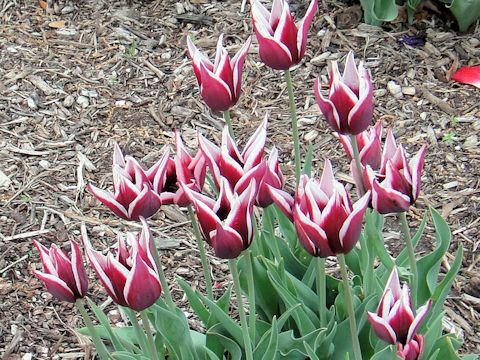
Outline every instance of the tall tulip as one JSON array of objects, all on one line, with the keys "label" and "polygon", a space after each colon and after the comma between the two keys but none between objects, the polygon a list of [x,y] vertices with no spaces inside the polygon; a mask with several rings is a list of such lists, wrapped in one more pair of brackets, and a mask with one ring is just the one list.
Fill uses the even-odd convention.
[{"label": "tall tulip", "polygon": [[[415,346],[411,341],[419,338],[415,338],[417,331],[428,312],[432,304],[431,299],[424,305],[418,309],[415,317],[412,307],[410,296],[410,289],[406,283],[401,287],[397,270],[395,267],[388,280],[382,296],[376,313],[368,312],[368,319],[376,335],[383,340],[391,344],[400,343],[406,350],[406,346]],[[419,347],[421,350],[423,342]]]},{"label": "tall tulip", "polygon": [[349,52],[346,59],[343,75],[341,75],[336,61],[333,61],[329,70],[329,75],[330,87],[328,97],[324,97],[321,92],[321,84],[318,77],[315,81],[314,90],[317,103],[327,122],[335,131],[341,134],[356,135],[367,129],[372,120],[374,108],[373,99],[373,88],[369,71],[361,64],[357,67],[355,64],[353,52]]},{"label": "tall tulip", "polygon": [[241,85],[243,65],[251,43],[251,37],[248,38],[246,42],[240,49],[234,57],[230,58],[227,51],[223,45],[223,33],[218,40],[216,54],[214,64],[205,55],[200,52],[188,36],[187,39],[188,52],[193,64],[193,68],[200,88],[201,95],[207,105],[214,111],[226,111],[237,103],[241,93]]},{"label": "tall tulip", "polygon": [[184,190],[189,197],[196,211],[201,231],[204,238],[214,249],[216,256],[226,259],[233,259],[239,256],[241,252],[249,247],[253,239],[253,224],[252,219],[256,190],[256,185],[255,180],[251,181],[248,187],[242,192],[238,194],[233,192],[226,178],[220,178],[220,190],[217,201],[202,194],[195,192],[184,186]]},{"label": "tall tulip", "polygon": [[94,270],[105,289],[114,302],[120,305],[137,311],[141,311],[149,307],[159,298],[162,289],[157,270],[152,254],[152,235],[147,223],[144,218],[140,218],[142,225],[142,231],[140,235],[131,233],[126,233],[126,240],[122,233],[117,237],[118,245],[115,255],[111,253],[105,255],[93,249],[88,239],[83,239],[85,246],[87,255]]},{"label": "tall tulip", "polygon": [[88,188],[95,197],[110,209],[118,216],[124,219],[138,221],[140,217],[148,218],[156,213],[159,209],[162,203],[161,193],[165,184],[169,162],[169,153],[167,147],[163,152],[162,158],[148,170],[144,170],[138,162],[133,157],[129,156],[124,157],[119,146],[115,143],[114,148],[112,174],[113,172],[113,194],[107,191],[101,189],[89,183]]},{"label": "tall tulip", "polygon": [[280,70],[287,70],[301,61],[305,53],[308,32],[314,16],[317,10],[317,0],[312,0],[303,19],[296,24],[290,11],[287,1],[283,0],[273,0],[272,10],[268,11],[258,0],[253,0],[251,13],[253,25],[259,45],[259,54],[263,63],[273,69]]},{"label": "tall tulip", "polygon": [[86,295],[88,288],[88,278],[83,263],[82,255],[76,242],[71,240],[71,259],[60,249],[53,243],[49,249],[42,245],[38,241],[34,240],[33,242],[39,253],[43,268],[43,272],[39,271],[34,271],[34,275],[44,283],[48,290],[52,295],[60,300],[75,303],[77,299],[82,298]]}]

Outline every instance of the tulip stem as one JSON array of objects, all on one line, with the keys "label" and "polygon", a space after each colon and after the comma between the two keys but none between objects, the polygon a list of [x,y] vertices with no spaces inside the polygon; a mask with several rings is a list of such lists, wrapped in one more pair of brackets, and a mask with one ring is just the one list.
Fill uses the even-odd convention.
[{"label": "tulip stem", "polygon": [[136,314],[136,313],[129,308],[127,307],[122,307],[123,311],[124,310],[128,317],[133,327],[139,344],[141,349],[144,354],[145,355],[149,354],[149,350],[148,348],[146,336],[137,319]]},{"label": "tulip stem", "polygon": [[252,252],[248,249],[244,251],[244,256],[245,260],[248,292],[249,312],[249,316],[250,336],[255,346],[256,333],[255,335],[256,315],[255,290],[254,283],[254,279],[252,261]]},{"label": "tulip stem", "polygon": [[161,261],[160,256],[153,237],[152,238],[152,244],[154,260],[158,271],[160,283],[161,283],[163,291],[164,292],[166,301],[169,307],[174,308],[175,308],[175,305],[167,282],[163,270]]},{"label": "tulip stem", "polygon": [[231,119],[230,111],[228,110],[227,110],[223,112],[223,116],[226,123],[227,124],[229,133],[232,138],[233,139],[234,139],[234,135],[233,130]]},{"label": "tulip stem", "polygon": [[213,289],[209,263],[206,255],[205,244],[201,235],[198,223],[195,216],[192,206],[188,204],[188,211],[194,231],[195,236],[200,254],[201,261],[203,269],[206,284],[207,294],[208,298],[212,301],[214,300],[213,293]]},{"label": "tulip stem", "polygon": [[398,214],[402,230],[403,235],[407,250],[410,264],[410,270],[412,274],[412,283],[411,287],[412,297],[412,308],[416,310],[417,302],[418,278],[418,272],[413,243],[410,235],[410,231],[409,226],[407,221],[406,212],[403,212]]},{"label": "tulip stem", "polygon": [[147,335],[147,341],[149,349],[150,357],[150,359],[155,360],[160,360],[159,356],[155,343],[149,319],[145,310],[144,310],[140,312],[140,315],[142,320],[143,326]]},{"label": "tulip stem", "polygon": [[77,299],[75,303],[76,306],[82,316],[82,317],[90,335],[91,336],[100,359],[109,359],[111,358],[106,347],[105,346],[97,332],[91,320],[88,315],[85,307],[81,299]]},{"label": "tulip stem", "polygon": [[353,346],[355,360],[362,360],[362,355],[359,340],[354,308],[353,307],[352,295],[350,290],[349,281],[345,259],[344,254],[338,254],[337,257],[340,267],[343,282],[345,303],[348,312],[348,316],[350,325],[350,329]]},{"label": "tulip stem", "polygon": [[279,262],[281,258],[281,255],[278,243],[279,240],[275,237],[274,223],[274,219],[271,212],[273,207],[269,206],[269,207],[263,209],[263,215],[262,219],[264,232],[268,232],[270,236],[269,235],[269,240],[264,239],[264,241],[269,243],[271,245],[273,254],[276,261]]},{"label": "tulip stem", "polygon": [[317,268],[317,274],[316,279],[317,293],[319,297],[319,311],[320,327],[327,327],[327,322],[326,291],[326,283],[325,262],[325,258],[318,257],[316,258]]},{"label": "tulip stem", "polygon": [[236,259],[229,259],[228,263],[232,275],[237,301],[237,305],[241,324],[244,342],[246,356],[246,360],[253,360],[253,354],[248,325],[243,304],[239,276],[237,268],[237,264]]},{"label": "tulip stem", "polygon": [[358,185],[357,183],[358,189],[360,194],[358,195],[362,196],[366,193],[365,189],[366,189],[363,178],[362,170],[362,166],[361,162],[360,157],[357,140],[355,135],[350,135],[350,139],[353,151],[353,156],[355,163],[356,170],[358,179]]},{"label": "tulip stem", "polygon": [[297,119],[297,110],[293,90],[293,85],[290,70],[286,69],[284,74],[288,92],[291,117],[292,127],[292,132],[294,144],[295,173],[296,184],[298,185],[300,177],[301,172],[300,155],[300,145],[298,128]]}]

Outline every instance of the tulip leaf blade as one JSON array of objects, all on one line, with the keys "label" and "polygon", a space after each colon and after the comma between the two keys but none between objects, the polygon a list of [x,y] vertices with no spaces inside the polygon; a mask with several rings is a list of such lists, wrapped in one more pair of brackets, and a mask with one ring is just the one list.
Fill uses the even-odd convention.
[{"label": "tulip leaf blade", "polygon": [[118,351],[111,354],[109,355],[115,360],[148,360],[148,358],[142,355],[138,354],[132,354],[131,352],[125,351]]},{"label": "tulip leaf blade", "polygon": [[433,221],[436,234],[436,248],[429,254],[417,260],[418,276],[417,303],[420,304],[425,303],[433,294],[437,285],[438,276],[442,259],[449,247],[451,239],[451,232],[446,222],[436,210],[431,207],[430,212]]},{"label": "tulip leaf blade", "polygon": [[293,330],[286,331],[279,334],[279,342],[278,340],[279,347],[279,351],[281,355],[281,359],[296,360],[304,360],[308,355],[304,346],[304,343],[308,343],[311,347],[314,342],[318,334],[322,329],[315,329],[315,330],[299,338],[295,338]]},{"label": "tulip leaf blade", "polygon": [[[234,341],[228,337],[217,331],[217,327],[220,331],[221,326],[218,324],[207,332],[207,335],[212,337],[216,339],[224,348],[230,355],[231,360],[242,360],[242,351],[239,345]],[[243,340],[239,344],[243,344]]]},{"label": "tulip leaf blade", "polygon": [[387,346],[382,350],[380,351],[375,353],[371,358],[371,360],[395,360],[399,359],[397,356],[395,351],[392,351],[391,346]]},{"label": "tulip leaf blade", "polygon": [[277,321],[274,315],[269,330],[264,333],[259,342],[253,353],[254,359],[265,360],[273,360],[277,358],[278,340],[278,333],[279,331]]},{"label": "tulip leaf blade", "polygon": [[477,0],[453,0],[448,7],[456,19],[458,23],[460,32],[466,32],[473,22],[480,17],[480,2]]},{"label": "tulip leaf blade", "polygon": [[[426,226],[427,220],[427,212],[425,212],[421,222],[415,234],[412,238],[412,242],[414,249],[415,249],[423,235]],[[397,266],[404,267],[408,265],[408,252],[406,248],[404,248],[399,254],[396,259]]]},{"label": "tulip leaf blade", "polygon": [[201,300],[202,295],[194,291],[186,281],[180,278],[176,280],[185,293],[190,304],[195,313],[200,319],[205,326],[207,326],[209,320],[210,314],[208,310]]},{"label": "tulip leaf blade", "polygon": [[316,354],[313,348],[306,342],[303,343],[303,344],[308,355],[310,360],[320,360],[318,356]]}]

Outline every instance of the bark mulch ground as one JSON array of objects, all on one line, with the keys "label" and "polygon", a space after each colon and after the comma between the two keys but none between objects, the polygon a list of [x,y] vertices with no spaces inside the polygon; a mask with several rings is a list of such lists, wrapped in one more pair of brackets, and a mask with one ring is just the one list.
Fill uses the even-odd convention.
[{"label": "bark mulch ground", "polygon": [[[219,114],[213,114],[204,106],[185,50],[187,33],[195,38],[198,46],[212,53],[219,33],[226,33],[225,43],[233,54],[252,31],[248,11],[240,12],[241,1],[135,1],[129,6],[123,1],[58,1],[49,14],[34,0],[0,0],[0,352],[5,359],[91,358],[93,351],[87,339],[74,331],[83,323],[72,305],[56,302],[32,275],[32,269],[40,266],[37,254],[32,251],[31,238],[66,246],[68,239],[79,237],[81,222],[85,223],[94,246],[106,248],[114,243],[115,233],[125,230],[125,223],[118,220],[86,191],[85,184],[91,181],[106,188],[112,183],[110,172],[113,140],[148,166],[157,159],[161,146],[173,142],[172,128],[182,129],[187,146],[196,149],[196,129],[217,140],[223,123]],[[359,8],[339,1],[324,0],[314,21],[304,62],[293,69],[302,138],[314,146],[314,167],[318,173],[325,158],[332,159],[338,176],[347,182],[351,180],[343,151],[320,115],[313,96],[313,81],[319,73],[326,81],[326,62],[341,58],[352,48],[371,71],[375,82],[376,118],[386,126],[393,126],[397,137],[413,155],[425,141],[429,143],[421,197],[409,214],[410,222],[417,225],[429,205],[440,211],[453,229],[453,241],[444,263],[445,270],[459,244],[466,248],[463,264],[447,303],[447,328],[457,331],[466,339],[463,351],[480,352],[480,285],[479,281],[480,169],[479,133],[480,129],[480,92],[477,88],[447,82],[456,67],[477,62],[480,57],[480,25],[476,25],[465,35],[451,30],[455,25],[446,14],[430,8],[421,11],[412,27],[400,20],[381,29],[361,24]],[[239,142],[244,141],[258,125],[266,112],[270,114],[269,147],[275,142],[284,160],[282,168],[290,177],[293,171],[289,130],[288,99],[281,73],[266,68],[259,60],[255,40],[246,63],[242,98],[231,114]],[[179,275],[201,289],[199,256],[193,241],[186,213],[174,207],[164,207],[152,220],[159,246],[164,249],[163,261],[179,306],[187,305],[182,293],[172,284]],[[91,285],[91,297],[105,306],[112,320],[118,323],[124,321],[109,303],[101,287],[96,282]],[[226,264],[210,256],[215,271],[214,278],[221,292],[228,284]],[[423,31],[426,37],[426,45],[416,48],[398,42],[403,35],[415,35]],[[421,246],[427,251],[434,244],[434,234],[430,224]],[[399,236],[399,229],[394,228],[386,235],[393,252]],[[292,8],[301,13],[305,11],[306,2],[292,1]]]}]

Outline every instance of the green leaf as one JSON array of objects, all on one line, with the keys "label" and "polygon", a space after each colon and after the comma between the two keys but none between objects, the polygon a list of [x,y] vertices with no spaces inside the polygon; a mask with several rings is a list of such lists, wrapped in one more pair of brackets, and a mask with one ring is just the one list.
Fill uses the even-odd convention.
[{"label": "green leaf", "polygon": [[454,339],[451,334],[447,334],[438,339],[435,343],[433,347],[433,352],[431,356],[427,357],[429,359],[434,356],[438,359],[459,360],[461,360],[457,353],[457,348],[458,350],[459,345],[458,343],[454,344]]},{"label": "green leaf", "polygon": [[466,32],[472,23],[473,24],[480,16],[480,0],[453,0],[450,6],[448,6],[456,19],[458,23],[460,32]]},{"label": "green leaf", "polygon": [[442,259],[449,247],[451,239],[451,232],[446,222],[436,210],[430,207],[430,211],[436,232],[437,247],[429,254],[417,260],[418,274],[418,287],[417,304],[424,304],[432,295],[436,288],[438,276]]},{"label": "green leaf", "polygon": [[313,160],[313,146],[311,142],[309,142],[308,145],[307,149],[307,153],[305,157],[304,167],[303,170],[303,174],[308,175],[306,176],[311,177],[312,166]]},{"label": "green leaf", "polygon": [[399,359],[396,354],[396,351],[392,350],[392,346],[387,346],[382,350],[378,352],[375,353],[373,357],[371,357],[371,360],[395,360]]},{"label": "green leaf", "polygon": [[269,360],[273,360],[277,358],[278,338],[279,329],[277,324],[276,317],[273,317],[270,329],[266,332],[264,334],[261,338],[257,346],[254,351],[254,359]]},{"label": "green leaf", "polygon": [[238,344],[243,344],[243,336],[241,328],[230,316],[229,314],[222,309],[215,303],[204,296],[203,301],[209,308],[212,314],[216,319],[235,340]]},{"label": "green leaf", "polygon": [[414,15],[418,6],[422,1],[423,0],[408,0],[407,3],[407,8],[408,20],[409,24],[411,24],[413,23]]},{"label": "green leaf", "polygon": [[318,356],[316,354],[313,348],[306,342],[303,343],[303,344],[308,355],[310,360],[320,360]]},{"label": "green leaf", "polygon": [[[415,249],[420,240],[423,235],[424,231],[427,221],[427,213],[425,212],[420,225],[415,234],[412,238],[412,242],[414,249]],[[396,260],[396,264],[401,267],[405,267],[409,265],[408,251],[405,247],[397,257]]]},{"label": "green leaf", "polygon": [[[230,355],[229,359],[234,360],[242,360],[242,351],[240,347],[236,342],[229,338],[218,332],[217,331],[216,327],[209,330],[207,334],[209,336],[216,338],[217,341],[222,344],[224,348]],[[241,344],[243,344],[243,338],[242,340]]]},{"label": "green leaf", "polygon": [[138,354],[133,354],[129,352],[125,351],[118,351],[111,354],[109,355],[115,360],[148,360],[148,358],[142,355]]},{"label": "green leaf", "polygon": [[107,339],[111,341],[116,351],[120,351],[128,349],[132,351],[133,345],[130,341],[122,342],[113,330],[107,317],[100,307],[97,306],[91,299],[87,297],[87,301],[89,306],[92,310],[94,312],[95,316],[100,323],[106,331],[108,335]]},{"label": "green leaf", "polygon": [[279,351],[281,355],[280,359],[291,360],[304,360],[308,355],[306,350],[304,344],[307,343],[312,347],[321,329],[317,329],[304,336],[296,339],[292,330],[280,333],[278,341],[279,347]]},{"label": "green leaf", "polygon": [[176,278],[178,283],[185,293],[192,309],[195,313],[200,319],[205,326],[207,326],[209,321],[210,314],[208,310],[201,300],[203,296],[199,293],[193,290],[187,282],[180,278]]}]

